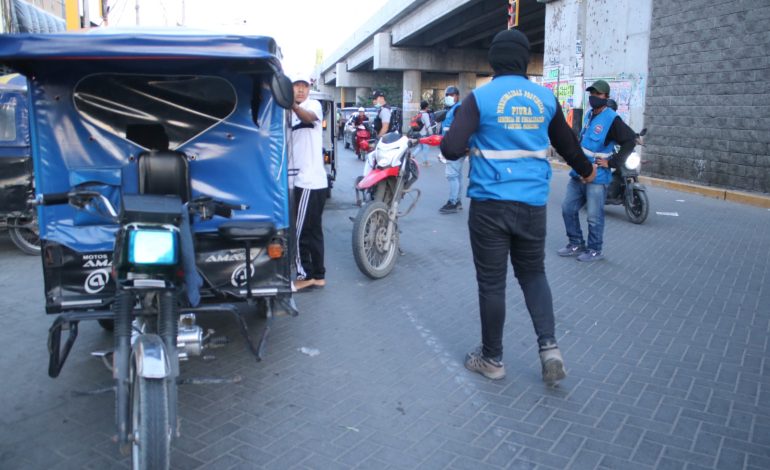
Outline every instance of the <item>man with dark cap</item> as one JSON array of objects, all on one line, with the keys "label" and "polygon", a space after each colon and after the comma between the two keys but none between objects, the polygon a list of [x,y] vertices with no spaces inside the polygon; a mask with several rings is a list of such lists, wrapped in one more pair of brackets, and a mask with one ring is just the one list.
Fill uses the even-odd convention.
[{"label": "man with dark cap", "polygon": [[378,109],[377,114],[373,122],[373,127],[379,138],[389,132],[394,130],[391,121],[392,114],[390,106],[387,103],[384,93],[379,90],[373,91],[373,105]]},{"label": "man with dark cap", "polygon": [[[588,88],[590,111],[586,114],[580,136],[580,143],[584,154],[598,166],[596,179],[590,184],[580,183],[578,174],[572,171],[566,194],[562,206],[562,213],[569,244],[557,252],[559,256],[565,257],[576,256],[579,262],[592,262],[604,259],[602,252],[604,224],[604,208],[608,185],[611,180],[610,166],[623,161],[633,151],[635,144],[635,134],[608,105],[610,90],[609,84],[603,80],[597,80]],[[587,248],[580,225],[579,210],[586,205],[588,230]],[[616,144],[621,146],[616,156],[614,151]]]},{"label": "man with dark cap", "polygon": [[468,224],[478,287],[482,340],[481,346],[466,356],[465,367],[490,379],[502,379],[505,375],[502,340],[506,311],[505,300],[507,261],[509,255],[537,336],[543,379],[549,385],[556,384],[566,376],[562,357],[556,342],[552,298],[544,268],[546,224],[546,208],[551,170],[547,157],[549,141],[586,182],[594,180],[596,170],[583,153],[551,90],[528,81],[526,74],[529,57],[529,41],[523,33],[513,29],[497,33],[487,56],[495,74],[491,82],[473,91],[463,102],[449,131],[442,140],[441,151],[447,159],[454,160],[470,152],[470,178],[468,193],[471,201]]},{"label": "man with dark cap", "polygon": [[[462,210],[461,195],[462,197],[462,175],[465,158],[464,156],[454,160],[446,162],[445,171],[445,175],[449,184],[449,197],[447,203],[439,209],[439,213],[446,214],[456,213]],[[455,114],[460,107],[460,93],[458,87],[449,85],[445,91],[445,104],[446,116],[442,123],[442,134],[446,134],[453,123]]]}]

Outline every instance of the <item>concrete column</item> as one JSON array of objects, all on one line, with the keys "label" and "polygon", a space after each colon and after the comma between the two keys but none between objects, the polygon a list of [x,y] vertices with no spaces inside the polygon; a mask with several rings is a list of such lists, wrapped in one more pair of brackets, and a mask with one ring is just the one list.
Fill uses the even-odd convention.
[{"label": "concrete column", "polygon": [[356,103],[357,105],[362,106],[369,103],[371,99],[372,93],[372,89],[368,87],[358,87],[355,89]]},{"label": "concrete column", "polygon": [[459,73],[458,78],[457,86],[460,92],[460,98],[461,100],[468,96],[470,92],[476,88],[476,82],[477,78],[475,73],[470,73],[462,72],[464,73]]},{"label": "concrete column", "polygon": [[421,100],[421,94],[422,86],[421,84],[422,72],[415,70],[405,70],[403,73],[403,98],[402,111],[403,123],[405,127],[408,125],[408,121],[419,111],[419,104]]}]

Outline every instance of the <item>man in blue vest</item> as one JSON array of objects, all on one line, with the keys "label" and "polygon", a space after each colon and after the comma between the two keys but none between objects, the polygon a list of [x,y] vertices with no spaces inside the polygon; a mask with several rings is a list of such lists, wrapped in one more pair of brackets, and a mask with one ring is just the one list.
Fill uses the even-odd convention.
[{"label": "man in blue vest", "polygon": [[562,356],[557,345],[551,292],[544,270],[546,223],[546,209],[551,171],[547,156],[549,141],[571,167],[588,182],[593,180],[597,171],[583,153],[552,91],[528,81],[526,74],[529,57],[529,41],[523,33],[513,29],[500,32],[494,37],[488,56],[495,75],[491,82],[475,90],[465,99],[441,145],[442,154],[451,161],[470,153],[470,177],[468,195],[471,199],[468,224],[477,280],[481,323],[482,346],[466,355],[465,367],[490,379],[502,379],[505,375],[502,340],[506,312],[505,299],[507,264],[509,257],[523,294],[537,337],[544,381],[548,384],[555,384],[566,376]]},{"label": "man in blue vest", "polygon": [[[569,243],[558,251],[558,255],[564,257],[577,256],[577,261],[590,262],[603,260],[604,207],[608,186],[611,180],[610,162],[615,160],[622,161],[633,151],[635,143],[635,134],[611,108],[607,106],[610,92],[610,85],[605,80],[597,80],[588,88],[590,111],[586,114],[580,136],[581,147],[588,158],[598,166],[596,179],[590,184],[586,185],[578,180],[578,174],[572,171],[565,198],[562,205],[562,213]],[[580,224],[579,211],[584,205],[587,209],[588,242],[586,246]],[[621,145],[618,154],[614,154],[615,145]]]},{"label": "man in blue vest", "polygon": [[[462,175],[465,158],[462,157],[456,160],[446,162],[445,173],[449,186],[449,198],[446,204],[439,209],[440,213],[445,214],[458,213],[462,208],[461,198],[462,190]],[[460,106],[460,96],[459,89],[454,86],[448,86],[445,91],[445,101],[446,116],[441,125],[443,136],[447,133],[454,119],[455,114]]]}]

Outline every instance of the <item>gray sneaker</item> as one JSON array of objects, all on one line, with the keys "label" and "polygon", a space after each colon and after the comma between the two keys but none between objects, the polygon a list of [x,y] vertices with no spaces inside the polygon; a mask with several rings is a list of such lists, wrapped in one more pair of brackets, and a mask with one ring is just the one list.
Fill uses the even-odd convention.
[{"label": "gray sneaker", "polygon": [[558,384],[558,382],[566,378],[566,372],[564,368],[563,358],[558,347],[554,342],[541,348],[539,352],[542,368],[542,377],[544,382],[550,386],[554,386]]},{"label": "gray sneaker", "polygon": [[577,261],[582,262],[590,262],[599,261],[605,259],[601,252],[592,249],[588,249],[577,257]]},{"label": "gray sneaker", "polygon": [[468,370],[479,373],[485,377],[494,380],[499,380],[504,378],[506,374],[504,365],[501,361],[497,361],[483,356],[480,347],[466,355],[465,366]]},{"label": "gray sneaker", "polygon": [[562,257],[570,257],[579,255],[585,251],[585,245],[575,245],[570,243],[563,248],[562,248],[557,251],[557,254]]}]

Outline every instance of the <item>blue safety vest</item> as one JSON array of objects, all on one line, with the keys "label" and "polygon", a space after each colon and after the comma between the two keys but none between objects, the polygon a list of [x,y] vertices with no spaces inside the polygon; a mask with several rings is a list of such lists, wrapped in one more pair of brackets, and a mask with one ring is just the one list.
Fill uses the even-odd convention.
[{"label": "blue safety vest", "polygon": [[551,91],[530,81],[522,76],[507,75],[497,77],[487,84],[473,91],[479,110],[479,126],[470,139],[470,167],[468,197],[478,200],[497,200],[516,201],[537,206],[545,205],[549,194],[549,184],[552,173],[547,157],[549,145],[548,127],[556,111],[556,100]]},{"label": "blue safety vest", "polygon": [[[615,141],[611,141],[605,145],[607,135],[617,114],[610,108],[606,108],[592,119],[593,111],[591,111],[586,115],[581,133],[581,146],[584,153],[593,164],[597,158],[609,159],[614,152]],[[593,184],[608,184],[611,180],[611,173],[610,168],[597,168],[597,174]],[[577,178],[578,174],[572,169],[570,176]]]},{"label": "blue safety vest", "polygon": [[453,121],[455,112],[459,108],[460,102],[455,104],[448,110],[442,123],[442,135],[445,135],[449,129]]}]

